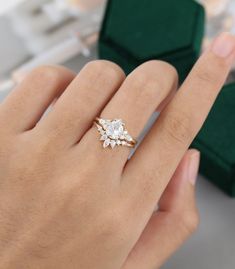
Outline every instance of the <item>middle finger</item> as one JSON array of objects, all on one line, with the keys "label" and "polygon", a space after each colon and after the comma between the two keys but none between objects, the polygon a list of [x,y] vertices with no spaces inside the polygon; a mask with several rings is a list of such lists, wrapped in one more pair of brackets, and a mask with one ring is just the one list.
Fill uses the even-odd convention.
[{"label": "middle finger", "polygon": [[[139,136],[149,118],[159,105],[161,105],[164,100],[174,92],[178,84],[177,73],[174,68],[165,62],[157,61],[149,61],[139,67],[129,75],[115,95],[103,110],[100,117],[106,119],[122,119],[126,125],[129,134],[134,138]],[[129,147],[120,146],[116,146],[112,151],[110,147],[105,149],[102,148],[102,143],[99,139],[99,135],[96,128],[91,128],[79,145],[80,149],[84,144],[84,149],[87,149],[87,144],[92,145],[93,153],[95,154],[99,154],[99,160],[103,159],[103,160],[114,163],[115,168],[120,169],[125,163],[130,152]],[[93,142],[97,140],[97,144]]]}]

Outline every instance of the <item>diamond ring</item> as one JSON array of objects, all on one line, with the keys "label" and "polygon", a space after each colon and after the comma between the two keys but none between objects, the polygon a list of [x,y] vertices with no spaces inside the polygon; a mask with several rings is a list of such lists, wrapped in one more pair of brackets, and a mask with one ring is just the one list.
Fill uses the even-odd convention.
[{"label": "diamond ring", "polygon": [[131,136],[128,132],[125,127],[125,123],[121,119],[107,120],[109,119],[96,118],[94,122],[101,136],[99,140],[103,141],[103,147],[106,148],[109,146],[113,149],[116,146],[125,146],[134,148],[137,143],[137,141],[131,137]]}]

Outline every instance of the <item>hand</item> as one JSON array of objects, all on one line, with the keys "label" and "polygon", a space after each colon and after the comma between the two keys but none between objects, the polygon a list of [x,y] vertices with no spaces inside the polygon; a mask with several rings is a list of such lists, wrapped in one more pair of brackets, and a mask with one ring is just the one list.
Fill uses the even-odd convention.
[{"label": "hand", "polygon": [[[177,78],[174,68],[165,62],[151,61],[143,64],[125,79],[123,72],[115,64],[105,61],[95,61],[86,65],[78,76],[61,67],[40,67],[33,71],[10,95],[0,106],[0,269],[38,268],[49,269],[68,269],[72,268],[89,269],[152,269],[161,265],[183,242],[197,228],[198,218],[194,197],[194,188],[199,158],[198,152],[194,150],[186,151],[202,125],[227,76],[234,59],[235,43],[234,37],[223,33],[197,63],[181,88],[176,94]],[[127,147],[120,146],[113,149],[103,149],[97,129],[91,124],[96,116],[110,119],[121,118],[126,122],[127,129],[132,136],[137,137],[156,107],[163,109],[159,118],[132,158],[127,161],[130,152]],[[51,111],[41,118],[48,106],[57,99]],[[158,203],[158,210],[154,211]]]}]

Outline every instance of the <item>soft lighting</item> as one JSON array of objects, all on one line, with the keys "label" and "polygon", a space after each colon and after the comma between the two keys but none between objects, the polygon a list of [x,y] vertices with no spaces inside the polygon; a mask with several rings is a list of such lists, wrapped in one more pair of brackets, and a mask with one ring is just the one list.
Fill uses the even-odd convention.
[{"label": "soft lighting", "polygon": [[0,15],[2,15],[6,13],[11,9],[20,3],[26,0],[11,0],[3,1],[4,0],[0,1]]}]

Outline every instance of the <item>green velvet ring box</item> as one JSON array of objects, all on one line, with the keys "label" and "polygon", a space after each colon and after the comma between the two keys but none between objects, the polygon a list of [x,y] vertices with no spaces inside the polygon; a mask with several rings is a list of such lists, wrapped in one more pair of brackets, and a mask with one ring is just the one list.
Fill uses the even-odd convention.
[{"label": "green velvet ring box", "polygon": [[201,152],[201,161],[200,172],[219,187],[231,196],[235,197],[235,84],[229,84],[223,88],[206,121],[202,129],[194,141],[192,146],[200,150]]},{"label": "green velvet ring box", "polygon": [[167,61],[176,67],[180,76],[181,82],[186,77],[199,55],[204,31],[205,16],[203,7],[193,0],[180,0],[182,1],[166,0],[161,1],[151,0],[146,1],[138,0],[109,0],[107,4],[106,10],[99,40],[99,55],[101,59],[106,59],[115,62],[119,65],[128,73],[145,61],[153,59],[159,59]]}]

